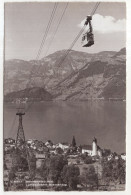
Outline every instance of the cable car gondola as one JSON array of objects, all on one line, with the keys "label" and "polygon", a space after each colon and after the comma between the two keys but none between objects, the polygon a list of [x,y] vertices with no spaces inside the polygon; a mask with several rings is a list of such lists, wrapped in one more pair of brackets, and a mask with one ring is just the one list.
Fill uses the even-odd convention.
[{"label": "cable car gondola", "polygon": [[92,16],[87,16],[86,20],[84,25],[88,25],[89,23],[89,30],[83,35],[82,40],[82,47],[89,47],[93,45],[94,43],[94,36],[92,32],[93,31],[92,28],[91,19],[92,21]]}]

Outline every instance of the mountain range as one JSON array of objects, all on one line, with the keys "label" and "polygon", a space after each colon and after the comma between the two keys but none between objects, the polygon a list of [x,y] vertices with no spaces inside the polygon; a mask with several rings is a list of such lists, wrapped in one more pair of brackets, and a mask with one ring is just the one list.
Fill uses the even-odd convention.
[{"label": "mountain range", "polygon": [[64,57],[66,54],[66,50],[58,51],[43,58],[39,60],[33,60],[27,61],[16,59],[8,60],[4,62],[4,94],[7,100],[9,97],[14,98],[18,97],[25,92],[28,98],[38,97],[35,93],[39,94],[41,100],[79,100],[98,99],[96,98],[105,99],[125,99],[126,97],[126,48],[123,48],[119,51],[105,51],[93,54],[71,50],[65,60]]}]

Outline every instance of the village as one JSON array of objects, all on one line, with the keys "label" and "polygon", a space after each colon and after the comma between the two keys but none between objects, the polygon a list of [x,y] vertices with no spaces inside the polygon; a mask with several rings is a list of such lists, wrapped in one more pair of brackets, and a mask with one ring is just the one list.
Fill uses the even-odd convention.
[{"label": "village", "polygon": [[[53,155],[62,154],[67,154],[71,159],[71,157],[75,159],[80,155],[78,154],[85,154],[92,157],[92,159],[102,158],[102,157],[106,152],[107,159],[110,160],[113,158],[117,159],[120,157],[124,160],[126,160],[126,156],[125,153],[119,154],[120,155],[116,154],[118,153],[112,152],[108,149],[101,149],[97,144],[97,139],[95,138],[93,139],[92,144],[93,145],[79,145],[77,148],[75,141],[75,137],[73,136],[72,142],[74,142],[75,150],[73,148],[73,144],[69,144],[66,142],[62,142],[55,144],[50,140],[47,140],[45,143],[36,139],[28,139],[26,142],[27,148],[32,149],[33,152],[37,160],[41,159],[45,159],[47,154],[55,154]],[[11,152],[16,147],[15,140],[11,138],[7,138],[9,139],[5,139],[4,144],[4,150],[7,154]],[[76,164],[75,160],[71,162],[74,164]],[[69,163],[70,165],[70,161],[69,159]]]},{"label": "village", "polygon": [[[42,189],[47,190],[58,190],[67,189],[68,183],[66,182],[60,182],[59,179],[54,181],[52,175],[55,172],[52,170],[51,163],[57,162],[59,161],[61,167],[61,163],[65,163],[63,165],[70,167],[78,168],[78,178],[85,176],[85,171],[93,168],[92,175],[94,171],[93,182],[92,184],[83,183],[85,182],[75,181],[76,185],[75,190],[84,190],[82,189],[89,190],[94,189],[105,190],[124,190],[124,181],[120,179],[117,184],[122,184],[116,189],[116,185],[113,185],[113,181],[111,181],[111,185],[107,184],[106,179],[103,180],[104,174],[104,169],[103,165],[106,161],[106,166],[109,164],[115,163],[119,161],[125,164],[126,158],[125,153],[121,154],[116,154],[118,153],[113,152],[109,149],[102,149],[98,146],[96,137],[93,139],[91,145],[81,145],[77,146],[76,141],[74,135],[71,144],[66,143],[58,143],[54,144],[51,140],[47,140],[45,143],[36,139],[28,139],[25,144],[29,155],[27,155],[27,162],[17,159],[18,163],[15,159],[15,164],[12,159],[14,151],[16,151],[16,142],[14,139],[10,138],[4,140],[4,184],[6,190],[22,189],[26,190],[32,188],[36,190]],[[44,169],[45,163],[50,164],[50,167],[46,165],[48,168],[48,172],[53,172],[53,173],[47,174],[46,172],[44,176],[41,174]],[[17,171],[10,176],[13,167],[18,168]],[[34,175],[30,177],[29,171]],[[27,183],[23,188],[23,182]],[[96,178],[96,183],[94,177],[94,175]],[[45,175],[47,176],[45,180]],[[62,167],[64,170],[64,166]],[[45,182],[42,184],[41,182]]]}]

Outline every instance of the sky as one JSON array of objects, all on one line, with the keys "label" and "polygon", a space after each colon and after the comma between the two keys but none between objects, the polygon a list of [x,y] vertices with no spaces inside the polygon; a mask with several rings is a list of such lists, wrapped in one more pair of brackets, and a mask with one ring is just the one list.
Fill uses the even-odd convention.
[{"label": "sky", "polygon": [[[28,3],[20,2],[18,3],[5,3],[5,55],[5,59],[18,59],[29,60],[36,59],[37,54],[48,23],[52,11],[54,6],[54,2]],[[125,3],[116,2],[101,2],[93,17],[92,21],[94,33],[95,44],[91,47],[86,48],[81,46],[81,41],[82,35],[78,40],[72,49],[75,50],[90,53],[96,53],[102,51],[118,51],[122,48],[126,46],[126,7]],[[47,55],[59,50],[68,49],[71,45],[75,38],[78,34],[83,26],[86,16],[90,14],[96,3],[86,2],[70,2],[67,8],[58,30],[52,43],[48,51]],[[39,58],[44,58],[51,39],[63,10],[67,3],[59,2],[54,18],[41,54]]]}]

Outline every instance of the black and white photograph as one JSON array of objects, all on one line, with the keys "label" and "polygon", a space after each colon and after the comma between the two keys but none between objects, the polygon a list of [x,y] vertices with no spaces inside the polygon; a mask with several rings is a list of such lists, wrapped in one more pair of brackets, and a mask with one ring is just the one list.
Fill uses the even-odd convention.
[{"label": "black and white photograph", "polygon": [[97,192],[110,191],[126,191],[126,59],[126,24],[127,20],[126,15],[126,1],[78,1],[70,1],[66,1],[8,2],[4,2],[4,32],[3,77],[3,185],[4,191],[48,191],[52,192],[57,191],[64,191],[69,192],[74,191]]}]

